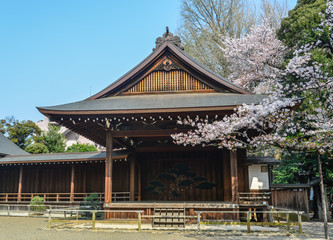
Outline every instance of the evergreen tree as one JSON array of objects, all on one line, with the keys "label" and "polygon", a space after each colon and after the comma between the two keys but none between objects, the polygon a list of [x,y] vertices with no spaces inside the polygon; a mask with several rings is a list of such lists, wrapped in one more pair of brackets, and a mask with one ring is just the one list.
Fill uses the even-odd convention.
[{"label": "evergreen tree", "polygon": [[42,143],[45,145],[50,153],[56,153],[65,152],[66,146],[66,140],[64,136],[59,131],[61,126],[49,124],[48,129],[48,131],[44,132],[43,132],[41,137],[35,138],[35,142]]},{"label": "evergreen tree", "polygon": [[99,150],[93,145],[89,144],[83,144],[77,143],[72,145],[67,148],[66,152],[94,152]]}]

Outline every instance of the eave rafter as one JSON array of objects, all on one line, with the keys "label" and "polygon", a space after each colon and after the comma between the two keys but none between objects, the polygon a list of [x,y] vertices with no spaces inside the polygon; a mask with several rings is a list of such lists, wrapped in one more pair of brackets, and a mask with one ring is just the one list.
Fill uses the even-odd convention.
[{"label": "eave rafter", "polygon": [[51,120],[56,122],[81,135],[105,147],[105,136],[107,130],[112,132],[112,134],[115,140],[115,146],[118,147],[130,149],[134,147],[137,143],[146,139],[155,139],[155,142],[162,138],[166,138],[172,141],[171,134],[189,131],[187,130],[191,129],[187,126],[177,124],[177,121],[186,118],[196,118],[196,117],[213,120],[220,119],[227,113],[225,112],[221,113],[213,112],[204,112],[199,115],[192,113],[191,115],[184,113],[174,114],[170,113],[160,114],[153,114],[149,115],[145,114],[139,114],[123,116],[114,116],[110,115],[106,116],[96,115],[52,115]]}]

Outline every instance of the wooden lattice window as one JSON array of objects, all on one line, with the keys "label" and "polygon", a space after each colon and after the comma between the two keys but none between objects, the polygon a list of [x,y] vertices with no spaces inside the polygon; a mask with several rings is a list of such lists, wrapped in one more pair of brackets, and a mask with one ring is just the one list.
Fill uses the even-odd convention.
[{"label": "wooden lattice window", "polygon": [[175,70],[166,71],[160,70],[154,71],[145,77],[140,81],[130,88],[124,92],[125,94],[138,93],[161,92],[175,92],[198,91],[209,91],[213,89],[206,84],[198,80],[192,76],[188,73],[182,70],[177,69]]}]

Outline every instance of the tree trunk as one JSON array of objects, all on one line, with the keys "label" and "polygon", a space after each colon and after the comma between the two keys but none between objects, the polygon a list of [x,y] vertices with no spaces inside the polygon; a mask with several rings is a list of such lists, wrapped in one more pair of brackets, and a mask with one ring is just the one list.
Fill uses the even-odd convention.
[{"label": "tree trunk", "polygon": [[327,207],[325,194],[324,187],[323,179],[322,168],[320,153],[318,151],[317,155],[318,163],[318,168],[320,180],[321,199],[322,201],[322,213],[324,222],[325,238],[325,239],[329,239],[328,232],[327,214],[327,210],[326,207]]}]

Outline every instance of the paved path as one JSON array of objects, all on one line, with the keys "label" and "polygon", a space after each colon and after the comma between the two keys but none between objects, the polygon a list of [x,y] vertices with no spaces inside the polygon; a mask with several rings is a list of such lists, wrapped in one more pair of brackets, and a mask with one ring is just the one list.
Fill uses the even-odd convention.
[{"label": "paved path", "polygon": [[[278,239],[323,239],[323,230],[322,223],[314,222],[308,222],[303,224],[304,235],[299,235],[296,233],[287,236],[286,232],[282,230],[278,231],[260,232],[255,232],[247,235],[245,231],[240,231],[236,229],[223,227],[228,231],[220,231],[206,230],[199,233],[193,230],[185,231],[171,231],[165,230],[157,231],[145,230],[141,232],[134,230],[100,230],[94,231],[80,228],[72,229],[67,228],[66,226],[61,228],[48,230],[47,228],[47,219],[43,218],[11,217],[4,217],[0,216],[0,240],[22,239],[35,240],[53,239],[57,240],[76,239],[82,240],[91,239],[117,239],[121,240],[126,239],[149,240],[162,239],[171,240],[208,239],[206,240],[225,239],[231,239],[235,240],[240,239]],[[330,237],[333,238],[333,223],[330,223],[329,227],[330,231]],[[293,231],[297,233],[297,228]]]}]

